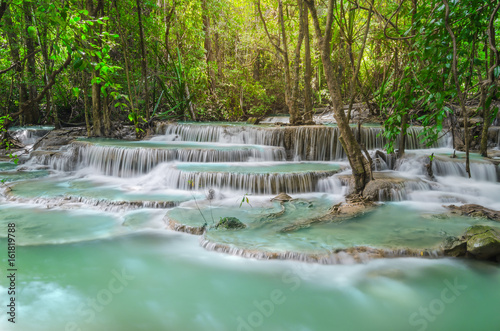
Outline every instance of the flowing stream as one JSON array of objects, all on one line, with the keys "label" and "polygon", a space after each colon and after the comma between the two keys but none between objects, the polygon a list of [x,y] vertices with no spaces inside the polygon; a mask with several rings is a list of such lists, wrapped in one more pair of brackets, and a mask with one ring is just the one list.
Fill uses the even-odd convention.
[{"label": "flowing stream", "polygon": [[[482,224],[500,229],[500,222],[451,215],[443,205],[475,203],[500,211],[499,165],[474,154],[471,161],[472,179],[466,177],[463,154],[451,159],[450,137],[445,135],[431,148],[420,145],[417,127],[411,129],[406,158],[396,161],[375,152],[385,147],[379,126],[367,125],[354,133],[369,149],[376,166],[375,178],[391,178],[392,187],[378,193],[382,204],[373,211],[341,222],[307,223],[326,214],[332,206],[343,201],[349,189],[350,168],[338,140],[338,130],[334,125],[298,128],[220,123],[208,124],[182,123],[159,125],[153,139],[138,142],[98,139],[80,139],[58,151],[34,154],[17,165],[0,162],[1,189],[0,204],[0,245],[6,253],[8,224],[16,223],[16,324],[9,322],[5,313],[9,300],[10,281],[3,272],[0,281],[0,330],[218,330],[312,330],[498,330],[500,325],[499,302],[500,270],[497,264],[442,257],[441,243],[449,236],[460,236],[469,225]],[[213,226],[223,217],[236,217],[247,226],[242,230],[217,229]],[[432,152],[435,181],[427,177],[426,165]],[[294,200],[284,202],[271,199],[280,192],[288,193]],[[498,137],[491,134],[491,148],[498,148]],[[0,260],[3,271],[9,263],[5,253]],[[45,133],[30,133],[31,137],[42,137]]]}]

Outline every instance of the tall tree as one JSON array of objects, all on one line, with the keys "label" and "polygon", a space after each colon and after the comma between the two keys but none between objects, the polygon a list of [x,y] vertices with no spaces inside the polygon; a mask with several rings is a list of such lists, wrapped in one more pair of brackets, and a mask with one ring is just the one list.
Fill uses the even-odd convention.
[{"label": "tall tree", "polygon": [[326,21],[323,33],[314,0],[304,0],[308,6],[313,19],[316,35],[316,39],[321,56],[326,80],[332,101],[334,114],[340,133],[340,141],[346,153],[352,169],[355,193],[361,194],[366,185],[371,179],[371,172],[370,165],[367,159],[363,156],[361,148],[352,131],[343,108],[343,101],[341,95],[340,87],[334,71],[330,52],[331,46],[333,19],[333,13],[335,4],[335,0],[329,0],[328,5]]}]

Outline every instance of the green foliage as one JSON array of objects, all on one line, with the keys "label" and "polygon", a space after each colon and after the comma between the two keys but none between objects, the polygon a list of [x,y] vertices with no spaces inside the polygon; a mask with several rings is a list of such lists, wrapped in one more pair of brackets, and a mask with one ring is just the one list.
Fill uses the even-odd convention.
[{"label": "green foliage", "polygon": [[241,208],[243,204],[243,203],[247,202],[246,203],[251,206],[250,202],[249,201],[248,195],[250,194],[246,193],[245,193],[240,203],[239,208]]},{"label": "green foliage", "polygon": [[[100,98],[110,105],[113,120],[128,120],[138,128],[145,118],[145,109],[153,109],[154,115],[164,119],[178,119],[191,118],[190,104],[200,120],[238,120],[275,113],[285,107],[284,69],[283,56],[275,49],[270,40],[282,47],[276,1],[259,0],[269,34],[269,38],[258,15],[255,1],[216,1],[210,0],[140,1],[145,39],[149,97],[143,95],[144,80],[141,73],[142,57],[139,37],[136,1],[103,0],[95,18],[87,6],[89,2],[33,0],[23,1],[10,1],[0,27],[0,71],[16,63],[15,53],[24,64],[0,75],[0,103],[6,114],[18,111],[20,100],[26,100],[26,95],[21,95],[21,85],[35,86],[39,92],[45,84],[45,79],[71,55],[72,63],[57,76],[55,85],[50,92],[50,103],[44,99],[40,106],[41,118],[50,120],[48,103],[64,110],[78,122],[83,120],[84,100],[92,97],[89,92],[90,84],[100,84]],[[429,144],[438,137],[446,117],[453,113],[456,95],[451,75],[451,39],[444,26],[444,7],[441,0],[418,2],[415,12],[411,1],[402,2],[380,1],[372,2],[378,14],[373,17],[355,91],[355,103],[374,99],[387,118],[384,135],[389,139],[388,150],[392,149],[392,143],[404,128],[402,120],[406,113],[411,123],[421,123],[425,128],[420,139]],[[458,41],[458,69],[461,88],[468,87],[469,96],[479,93],[480,75],[483,80],[492,57],[487,42],[486,27],[495,3],[474,0],[450,1],[450,22]],[[352,61],[360,57],[362,35],[367,21],[369,2],[357,6],[351,1],[336,1],[332,40],[332,63],[340,83],[344,102],[349,99],[349,82],[353,74]],[[317,105],[330,102],[319,53],[315,47],[313,23],[309,22],[312,49],[313,89]],[[285,1],[285,30],[291,60],[298,39],[299,14],[296,2]],[[36,51],[33,56],[35,73],[28,72],[27,39],[33,39]],[[304,46],[301,48],[299,101],[303,95]],[[322,3],[316,1],[320,22],[324,25],[325,9]],[[124,67],[126,51],[129,62],[129,91]],[[408,37],[405,41],[388,39],[385,34],[394,37]],[[489,92],[486,106],[490,106],[495,94]],[[500,70],[497,66],[493,74],[498,79]],[[381,17],[390,18],[395,25],[389,24]],[[206,44],[208,40],[211,46],[211,58]],[[500,27],[497,18],[495,25],[497,32]],[[146,99],[152,100],[149,105],[144,104]],[[94,10],[99,1],[93,0]]]},{"label": "green foliage", "polygon": [[7,133],[7,130],[4,125],[6,121],[12,121],[12,118],[8,115],[4,115],[6,116],[0,116],[0,134],[2,134],[2,145],[5,146],[5,149],[8,153],[9,158],[17,165],[17,164],[19,160],[17,155],[13,155],[11,151],[12,145],[10,141],[5,137],[5,133]]},{"label": "green foliage", "polygon": [[178,48],[177,50],[177,61],[173,60],[172,56],[169,55],[170,62],[169,60],[166,65],[169,76],[166,77],[165,81],[158,76],[154,76],[161,86],[162,92],[161,96],[164,96],[167,110],[160,112],[157,116],[161,119],[179,119],[189,113],[188,110],[192,97],[188,97],[186,92],[187,88],[187,82],[186,82],[184,69],[182,63],[182,59]]},{"label": "green foliage", "polygon": [[[428,145],[436,141],[443,128],[443,122],[445,118],[454,112],[452,103],[456,102],[457,93],[451,73],[451,67],[453,50],[450,36],[444,25],[444,6],[440,0],[434,0],[419,7],[414,19],[415,23],[408,28],[405,35],[409,35],[413,30],[417,33],[411,41],[411,48],[406,54],[406,63],[400,76],[393,75],[385,81],[377,92],[380,107],[388,117],[384,124],[385,131],[384,135],[389,141],[386,147],[390,153],[393,149],[393,143],[402,130],[402,116],[408,113],[410,119],[421,123],[424,128],[421,134],[421,142]],[[486,37],[485,32],[489,17],[489,11],[483,9],[485,3],[472,0],[457,2],[451,2],[450,24],[455,32],[458,43],[458,61],[457,65],[460,83],[462,89],[470,88],[467,92],[478,92],[478,76],[473,70],[481,71],[486,61],[485,54],[478,51],[486,47]],[[477,45],[482,41],[482,46]]]}]

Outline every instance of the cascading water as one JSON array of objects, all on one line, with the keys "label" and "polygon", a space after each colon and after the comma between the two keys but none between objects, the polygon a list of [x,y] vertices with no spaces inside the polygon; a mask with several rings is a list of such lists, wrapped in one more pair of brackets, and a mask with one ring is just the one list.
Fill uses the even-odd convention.
[{"label": "cascading water", "polygon": [[[172,124],[161,124],[156,127],[157,133],[163,133],[163,137],[156,138],[175,141],[222,142],[240,144],[250,144],[276,146],[284,146],[291,154],[291,159],[298,161],[304,160],[313,161],[325,161],[346,159],[345,153],[338,138],[339,134],[338,128],[334,126],[275,127],[242,126],[226,125]],[[377,149],[383,149],[387,141],[382,135],[382,128],[371,126],[362,127],[359,133],[358,128],[354,128],[353,133],[368,150]],[[425,148],[420,142],[419,134],[423,131],[418,127],[409,127],[406,148],[411,149]],[[450,143],[450,135],[446,134],[430,147],[447,147]],[[395,146],[399,143],[397,139]]]},{"label": "cascading water", "polygon": [[91,167],[105,175],[124,177],[131,177],[150,172],[153,168],[162,163],[175,161],[190,162],[232,162],[255,161],[280,161],[285,159],[285,152],[283,148],[266,146],[205,144],[201,143],[194,144],[178,143],[160,143],[152,144],[148,143],[138,144],[113,141],[99,141],[95,142],[91,140],[87,142],[74,142],[66,152],[53,158],[46,154],[41,155],[31,163],[47,165],[56,170],[68,171]]},{"label": "cascading water", "polygon": [[[18,236],[19,268],[22,272],[22,290],[17,298],[20,311],[18,329],[13,329],[5,319],[0,320],[1,330],[114,329],[127,330],[249,330],[258,328],[272,330],[331,330],[333,323],[340,330],[408,330],[424,321],[437,330],[451,329],[458,330],[487,329],[500,323],[500,317],[486,313],[498,300],[498,294],[490,289],[500,286],[500,272],[495,265],[442,258],[442,243],[448,236],[460,236],[468,226],[478,224],[500,228],[498,224],[482,218],[467,218],[448,214],[443,204],[475,203],[500,211],[500,187],[495,164],[476,155],[471,156],[472,179],[465,176],[463,153],[452,159],[447,136],[430,149],[422,149],[417,137],[421,128],[409,128],[406,157],[396,162],[394,156],[378,152],[385,144],[379,127],[363,127],[355,134],[371,153],[375,167],[374,178],[387,184],[376,191],[382,206],[350,219],[324,221],[324,215],[335,215],[335,206],[344,201],[351,184],[349,165],[338,141],[338,130],[335,126],[275,127],[240,125],[167,124],[158,127],[159,135],[148,141],[82,140],[60,150],[34,151],[30,160],[22,165],[0,164],[1,173],[11,181],[1,187],[0,244],[7,248],[7,224],[15,222]],[[457,284],[454,303],[450,304],[430,322],[418,314],[422,306],[432,312],[446,284]],[[246,228],[235,230],[216,227],[224,217],[236,217]],[[260,308],[269,306],[278,295],[273,314],[261,313]],[[426,166],[432,153],[434,178],[430,178]],[[0,291],[7,293],[8,279],[1,279]],[[9,302],[1,295],[0,304],[5,307]],[[8,259],[5,255],[0,262],[5,266]],[[363,310],[364,318],[359,318],[360,306]],[[472,322],[470,311],[477,312]],[[257,259],[290,261],[261,261]]]},{"label": "cascading water", "polygon": [[13,127],[9,128],[9,132],[11,136],[18,140],[24,145],[26,146],[35,144],[38,140],[55,128],[51,126],[32,126],[30,127]]}]

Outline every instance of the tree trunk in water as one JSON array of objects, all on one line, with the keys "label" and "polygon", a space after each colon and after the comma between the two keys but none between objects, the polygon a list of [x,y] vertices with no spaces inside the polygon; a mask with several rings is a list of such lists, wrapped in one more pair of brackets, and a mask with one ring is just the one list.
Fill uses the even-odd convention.
[{"label": "tree trunk in water", "polygon": [[[99,71],[95,70],[92,73],[92,118],[93,128],[92,132],[93,136],[103,136],[102,123],[101,100],[101,85],[96,81],[99,77]],[[86,8],[89,13],[89,17],[94,18],[101,9],[102,11],[102,0],[98,0],[96,8],[94,5],[93,0],[86,0]],[[96,56],[91,58],[94,63],[99,63],[100,59]],[[94,42],[98,45],[100,45],[100,41],[96,40]],[[95,25],[90,27],[91,29],[95,29]]]},{"label": "tree trunk in water", "polygon": [[456,38],[449,24],[449,18],[450,10],[449,5],[447,0],[443,0],[446,9],[445,16],[445,26],[452,40],[453,48],[452,72],[453,74],[457,95],[458,96],[464,123],[464,138],[466,157],[466,171],[470,179],[471,176],[470,169],[469,149],[470,145],[469,139],[468,116],[465,105],[465,96],[462,92],[458,79],[457,66],[457,47]]},{"label": "tree trunk in water", "polygon": [[88,96],[89,91],[87,83],[88,85],[87,73],[84,73],[84,87],[85,85],[84,92],[84,104],[85,118],[87,134],[87,138],[92,136],[90,118],[90,107],[91,107]]},{"label": "tree trunk in water", "polygon": [[332,99],[334,114],[340,133],[340,141],[346,153],[352,169],[354,184],[354,193],[362,194],[364,188],[370,180],[370,167],[369,163],[363,155],[360,146],[356,140],[350,127],[343,109],[340,88],[332,64],[330,56],[330,43],[332,35],[334,0],[329,0],[325,30],[324,35],[322,34],[319,20],[314,2],[314,0],[305,0],[313,18],[316,35],[316,39],[319,45],[323,67],[329,91]]},{"label": "tree trunk in water", "polygon": [[186,96],[189,101],[188,104],[189,102],[188,108],[190,112],[191,116],[191,118],[195,121],[197,121],[196,114],[194,110],[194,107],[190,99],[191,99],[190,94],[189,88],[186,82],[185,86],[185,90]]},{"label": "tree trunk in water", "polygon": [[119,33],[123,48],[123,54],[125,62],[125,70],[128,92],[130,112],[135,115],[136,120],[134,120],[134,124],[136,131],[136,135],[138,134],[137,119],[136,113],[139,110],[135,108],[134,100],[135,98],[131,87],[130,72],[130,64],[127,41],[122,30],[121,19],[119,8],[116,0],[114,0],[114,4],[117,14],[117,25]]},{"label": "tree trunk in water", "polygon": [[[480,153],[482,157],[487,157],[488,134],[488,130],[491,124],[491,109],[490,104],[486,105],[486,100],[489,96],[488,97],[487,86],[482,85],[481,88],[481,98],[480,105],[483,110],[483,124],[481,136],[480,149]],[[496,92],[496,88],[492,88],[494,94]],[[491,95],[492,96],[495,94]]]},{"label": "tree trunk in water", "polygon": [[398,153],[398,157],[400,158],[404,155],[405,151],[406,140],[407,134],[408,114],[404,113],[402,117],[401,124],[401,129],[400,136]]},{"label": "tree trunk in water", "polygon": [[[92,87],[92,101],[93,135],[96,136],[103,136],[102,127],[102,123],[101,100],[101,85],[93,82]],[[92,79],[98,78],[98,72],[94,71],[92,75]]]},{"label": "tree trunk in water", "polygon": [[281,30],[281,35],[283,47],[282,54],[284,59],[285,79],[285,101],[289,109],[290,117],[290,122],[292,125],[296,123],[297,119],[297,115],[293,108],[292,102],[291,101],[292,97],[291,84],[291,76],[289,66],[288,48],[285,27],[284,23],[283,8],[283,4],[282,0],[279,0],[279,4],[278,11],[279,19]]},{"label": "tree trunk in water", "polygon": [[486,96],[480,101],[484,102],[483,107],[483,129],[481,139],[480,154],[485,157],[487,156],[487,142],[488,130],[492,120],[491,106],[490,101],[496,95],[497,89],[495,82],[496,79],[494,74],[495,70],[500,64],[500,55],[496,47],[495,27],[494,26],[495,18],[500,8],[500,1],[491,13],[488,29],[488,44],[490,51],[490,64],[488,70],[488,75],[486,85],[483,85],[481,89],[482,96]]}]

